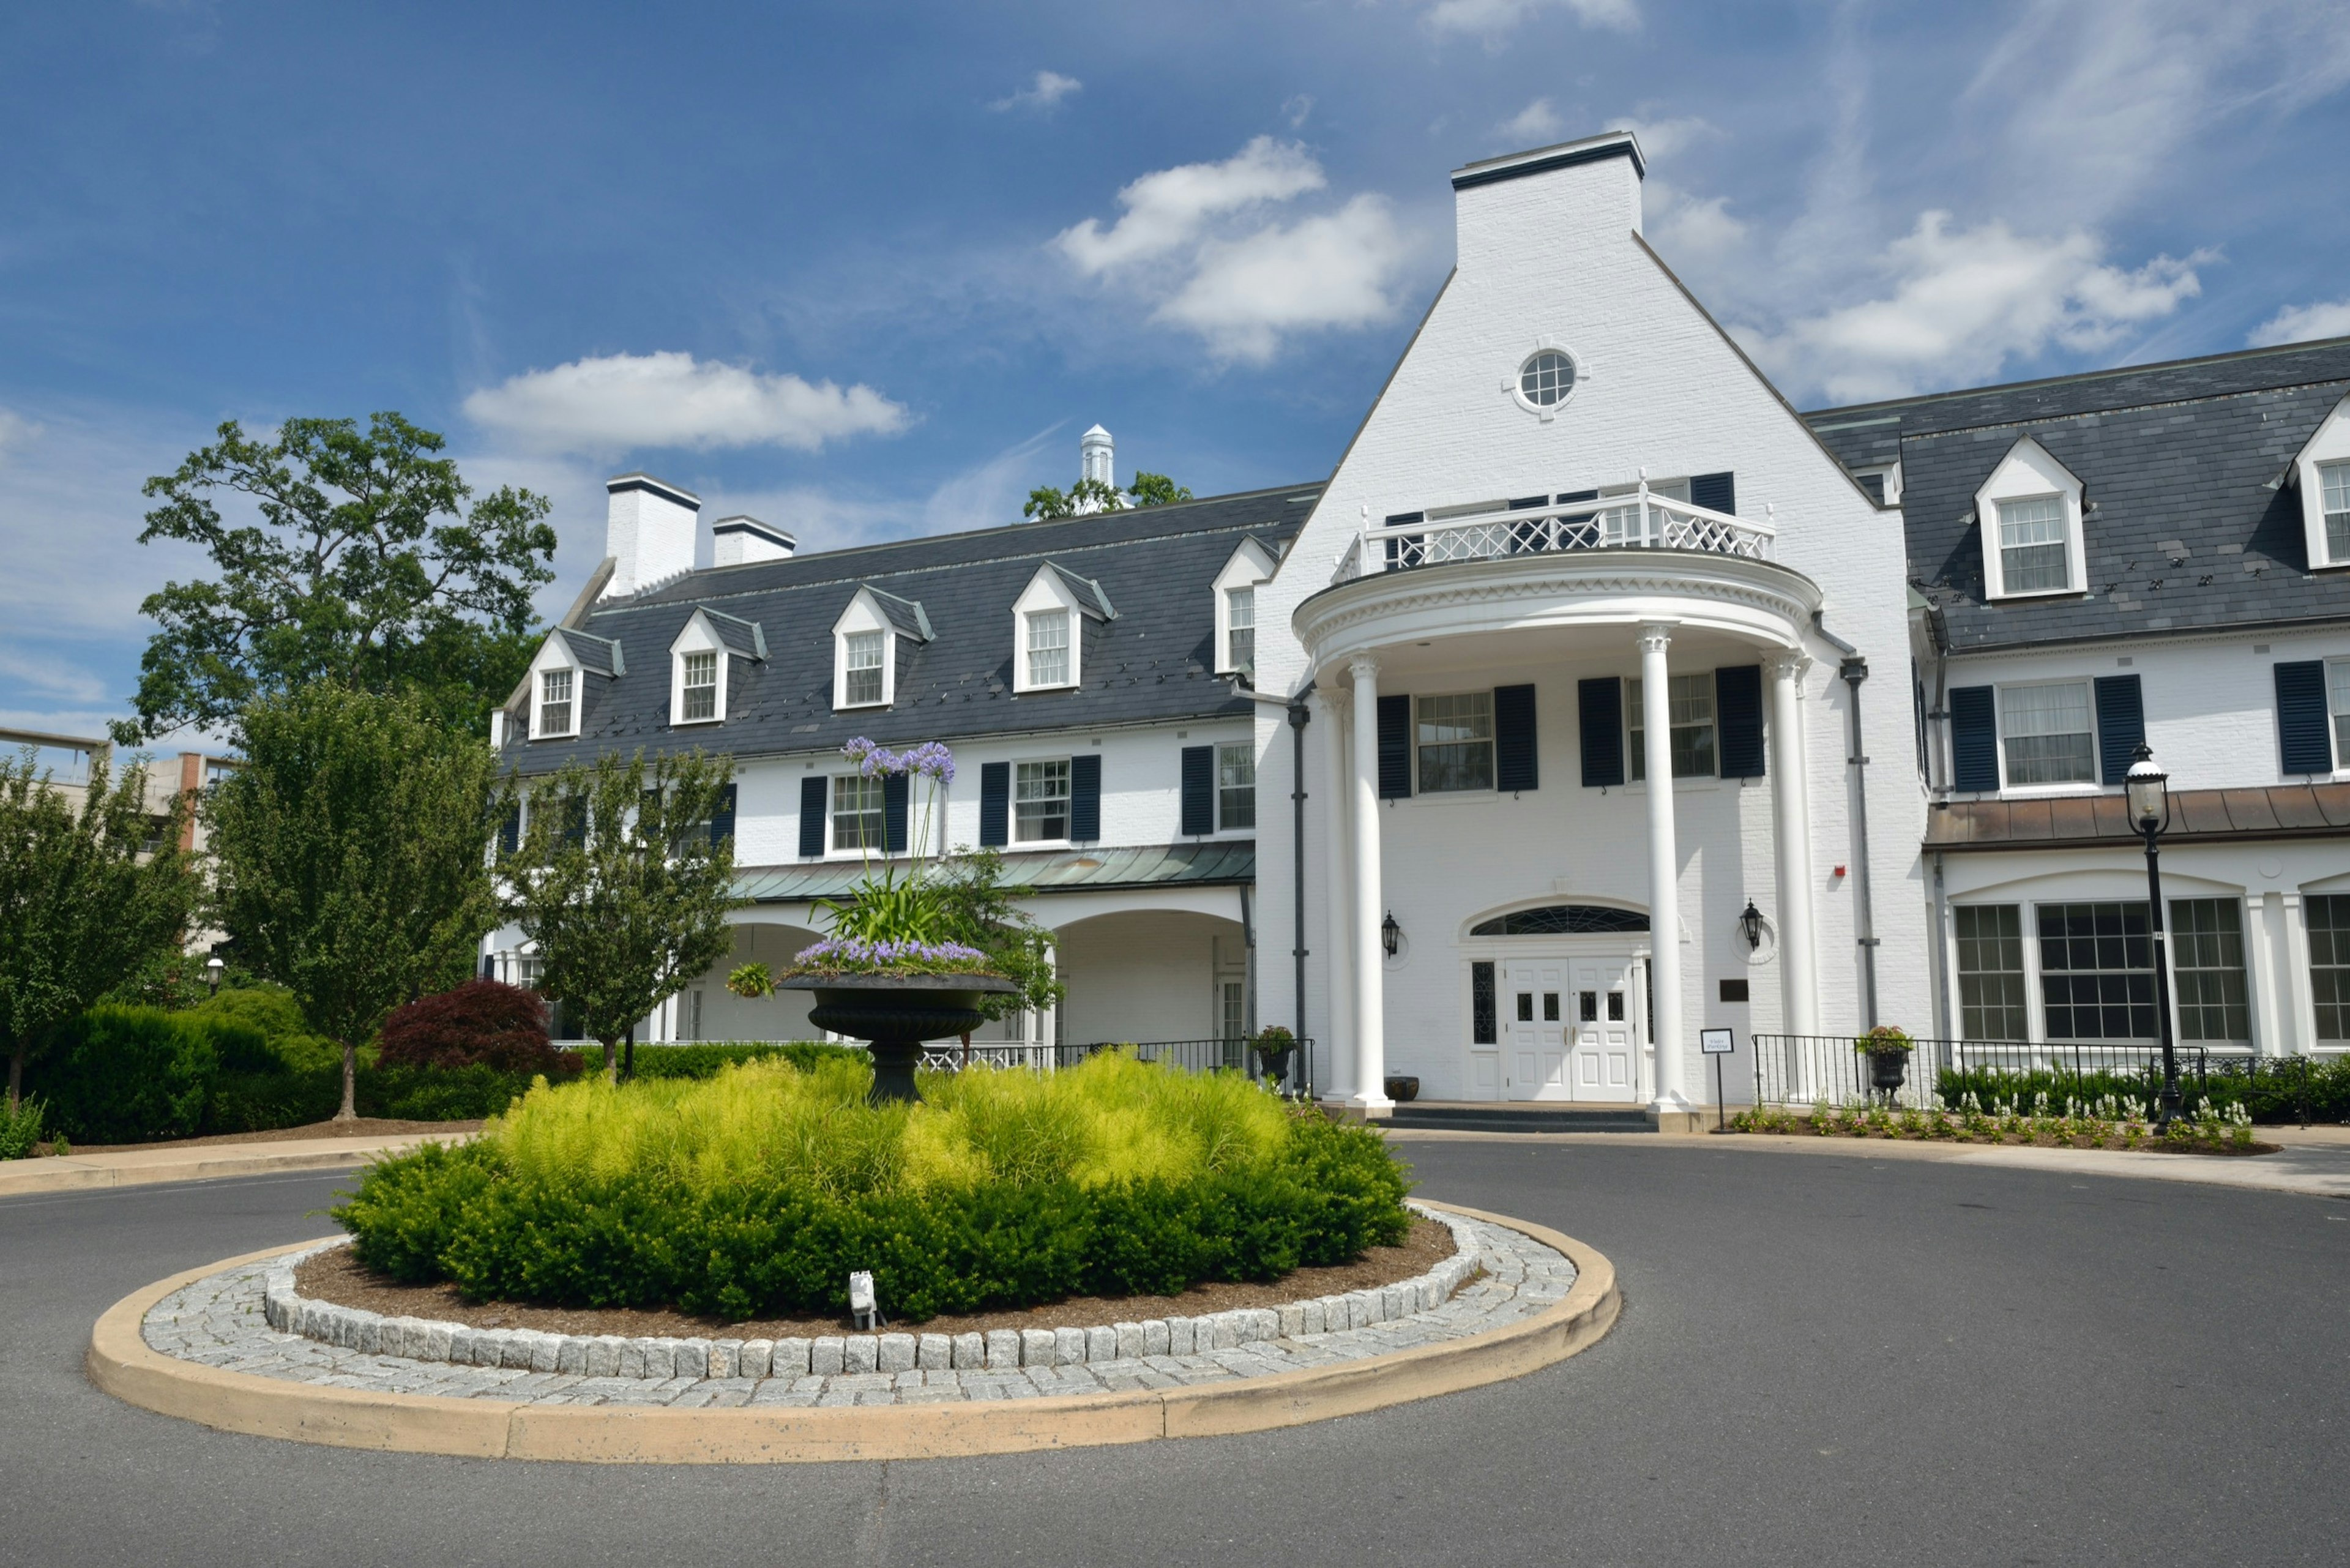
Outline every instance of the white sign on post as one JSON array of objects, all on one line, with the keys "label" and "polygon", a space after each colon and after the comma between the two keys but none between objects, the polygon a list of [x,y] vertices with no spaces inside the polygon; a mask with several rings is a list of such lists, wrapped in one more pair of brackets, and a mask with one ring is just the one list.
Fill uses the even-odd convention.
[{"label": "white sign on post", "polygon": [[1701,1028],[1700,1033],[1701,1054],[1710,1055],[1734,1054],[1734,1037],[1732,1028]]}]

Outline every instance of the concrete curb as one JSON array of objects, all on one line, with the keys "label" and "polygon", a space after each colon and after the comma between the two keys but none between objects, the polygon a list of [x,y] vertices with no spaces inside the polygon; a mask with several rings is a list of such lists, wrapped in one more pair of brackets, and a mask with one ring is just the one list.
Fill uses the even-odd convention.
[{"label": "concrete curb", "polygon": [[123,1152],[109,1155],[44,1157],[0,1162],[0,1199],[26,1195],[353,1167],[381,1155],[405,1152],[426,1143],[463,1139],[473,1134],[428,1134],[304,1141],[270,1145],[215,1145]]},{"label": "concrete curb", "polygon": [[775,1463],[922,1459],[1041,1450],[1272,1429],[1355,1414],[1516,1377],[1571,1356],[1604,1336],[1622,1310],[1613,1263],[1587,1245],[1542,1226],[1461,1206],[1430,1203],[1426,1206],[1516,1231],[1563,1252],[1577,1268],[1576,1282],[1564,1299],[1522,1321],[1451,1342],[1328,1366],[1193,1388],[923,1406],[695,1408],[559,1406],[370,1392],[273,1379],[179,1361],[150,1348],[140,1331],[148,1311],[172,1293],[219,1271],[304,1250],[316,1241],[265,1250],[189,1270],[130,1293],[97,1320],[85,1363],[94,1385],[125,1402],[218,1429],[338,1447],[475,1457],[612,1463]]}]

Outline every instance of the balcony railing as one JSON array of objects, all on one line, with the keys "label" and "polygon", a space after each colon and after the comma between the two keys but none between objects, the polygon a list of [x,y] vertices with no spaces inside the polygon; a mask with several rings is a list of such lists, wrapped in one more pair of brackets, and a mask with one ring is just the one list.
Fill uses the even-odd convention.
[{"label": "balcony railing", "polygon": [[1521,510],[1482,510],[1456,514],[1438,513],[1363,529],[1341,555],[1332,579],[1336,584],[1372,574],[1462,561],[1499,559],[1528,555],[1612,549],[1666,548],[1758,559],[1769,559],[1775,527],[1653,493],[1643,482],[1635,491],[1618,495]]}]

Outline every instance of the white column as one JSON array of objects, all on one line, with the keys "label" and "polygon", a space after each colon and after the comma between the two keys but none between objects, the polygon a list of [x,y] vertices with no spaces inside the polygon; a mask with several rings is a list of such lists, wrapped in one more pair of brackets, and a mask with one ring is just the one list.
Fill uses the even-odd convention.
[{"label": "white column", "polygon": [[2277,896],[2268,891],[2251,891],[2247,896],[2245,912],[2245,946],[2251,962],[2252,1023],[2255,1033],[2255,1054],[2271,1058],[2287,1054],[2278,989],[2279,966],[2274,947],[2274,927],[2270,915]]},{"label": "white column", "polygon": [[1382,898],[1378,755],[1377,660],[1358,656],[1348,662],[1353,680],[1352,902],[1356,1084],[1346,1104],[1369,1116],[1386,1116],[1394,1106],[1384,1091]]},{"label": "white column", "polygon": [[1777,898],[1778,955],[1783,990],[1783,1014],[1787,1033],[1814,1036],[1820,1033],[1806,770],[1800,703],[1804,674],[1811,661],[1800,650],[1778,653],[1771,662],[1771,754]]},{"label": "white column", "polygon": [[2291,1043],[2283,1049],[2306,1055],[2314,1051],[2317,1039],[2304,898],[2297,888],[2281,894],[2286,948],[2285,973],[2281,995],[2290,999]]},{"label": "white column", "polygon": [[1690,1110],[1684,1082],[1680,945],[1678,907],[1678,862],[1674,812],[1675,792],[1671,767],[1669,670],[1667,657],[1671,628],[1661,623],[1643,626],[1638,639],[1641,659],[1654,1005],[1651,1027],[1657,1063],[1655,1096],[1650,1107],[1662,1114]]},{"label": "white column", "polygon": [[1351,843],[1347,831],[1351,774],[1344,728],[1346,710],[1333,685],[1317,688],[1314,700],[1324,735],[1323,811],[1326,880],[1320,901],[1327,920],[1324,946],[1324,973],[1326,991],[1326,1028],[1328,1038],[1320,1044],[1327,1094],[1344,1095],[1357,1084],[1354,1061],[1350,877]]}]

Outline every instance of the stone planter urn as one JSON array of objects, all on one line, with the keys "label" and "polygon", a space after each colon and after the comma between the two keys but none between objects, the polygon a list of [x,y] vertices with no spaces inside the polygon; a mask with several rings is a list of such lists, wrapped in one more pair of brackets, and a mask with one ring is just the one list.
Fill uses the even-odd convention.
[{"label": "stone planter urn", "polygon": [[1910,1052],[1901,1050],[1880,1050],[1867,1053],[1872,1088],[1889,1096],[1904,1085]]},{"label": "stone planter urn", "polygon": [[1416,1100],[1421,1082],[1417,1075],[1388,1075],[1384,1080],[1384,1088],[1388,1097],[1396,1102],[1410,1102]]},{"label": "stone planter urn", "polygon": [[914,1073],[926,1041],[958,1038],[982,1023],[981,998],[1018,990],[1012,981],[980,974],[880,974],[799,975],[784,978],[777,988],[815,992],[810,1020],[816,1027],[867,1042],[873,1060],[874,1081],[868,1103],[919,1102]]}]

